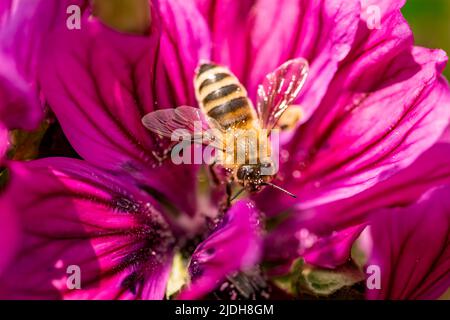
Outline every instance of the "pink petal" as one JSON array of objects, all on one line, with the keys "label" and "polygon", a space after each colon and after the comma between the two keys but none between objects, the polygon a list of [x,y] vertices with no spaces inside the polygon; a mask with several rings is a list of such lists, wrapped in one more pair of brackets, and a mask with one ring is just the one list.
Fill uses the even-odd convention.
[{"label": "pink petal", "polygon": [[158,8],[161,32],[157,59],[154,93],[158,100],[158,108],[171,108],[186,105],[194,106],[197,104],[194,91],[193,82],[195,71],[201,60],[210,60],[211,43],[210,36],[206,23],[193,2],[189,1],[158,0],[154,6]]},{"label": "pink petal", "polygon": [[360,16],[360,5],[358,0],[345,1],[333,0],[309,1],[286,0],[280,1],[265,0],[251,1],[211,1],[198,0],[199,6],[209,23],[213,40],[213,59],[229,66],[244,83],[249,91],[251,98],[255,99],[257,86],[267,74],[273,71],[280,65],[290,59],[300,57],[307,59],[311,68],[304,92],[298,103],[308,107],[308,114],[317,107],[338,67],[338,63],[344,59],[348,53],[356,33]]},{"label": "pink petal", "polygon": [[202,243],[197,248],[192,256],[189,268],[192,282],[178,297],[180,299],[197,299],[202,297],[214,289],[224,280],[227,275],[250,268],[256,264],[260,257],[262,243],[259,222],[259,214],[252,203],[247,201],[240,201],[235,204],[226,215],[221,223],[211,235]]},{"label": "pink petal", "polygon": [[[333,83],[321,106],[308,123],[301,127],[293,141],[289,151],[291,155],[287,163],[280,165],[284,173],[279,177],[286,180],[284,187],[298,196],[302,200],[297,203],[278,194],[273,194],[279,201],[263,193],[260,197],[261,208],[267,213],[279,212],[294,204],[299,208],[304,209],[352,196],[385,180],[409,165],[423,152],[436,142],[448,124],[450,109],[450,91],[447,83],[440,75],[447,59],[445,53],[416,47],[412,52],[405,51],[393,59],[387,69],[372,67],[363,71],[357,78],[349,77],[345,83],[345,74],[337,77],[338,81]],[[366,78],[373,84],[367,87]]]},{"label": "pink petal", "polygon": [[110,167],[124,166],[127,159],[136,157],[136,162],[150,162],[154,159],[149,150],[153,144],[143,126],[138,125],[142,115],[152,110],[153,106],[152,97],[139,94],[140,89],[151,87],[151,69],[157,40],[151,37],[123,35],[107,28],[96,19],[85,17],[82,30],[68,30],[64,27],[53,32],[49,37],[50,44],[46,49],[40,70],[40,78],[45,96],[55,113],[71,143],[82,156],[96,163],[102,162]]},{"label": "pink petal", "polygon": [[[101,22],[87,14],[83,17],[81,30],[69,30],[64,26],[56,29],[48,36],[48,42],[40,70],[40,80],[44,94],[74,149],[85,159],[98,166],[115,171],[127,171],[144,184],[154,189],[177,206],[179,210],[192,214],[195,210],[195,199],[192,193],[185,192],[186,188],[195,189],[195,167],[175,166],[167,159],[168,165],[158,168],[166,147],[142,125],[141,118],[158,104],[163,107],[173,107],[186,102],[187,95],[182,100],[175,97],[171,92],[179,92],[178,87],[166,85],[163,79],[170,74],[160,74],[171,68],[173,55],[182,52],[185,56],[191,54],[192,64],[187,63],[179,66],[179,72],[186,72],[186,77],[192,79],[193,71],[182,68],[192,68],[198,49],[193,38],[198,33],[188,29],[192,33],[188,35],[179,33],[179,37],[187,37],[183,43],[189,42],[190,48],[179,47],[168,48],[168,32],[182,23],[186,24],[186,12],[176,4],[171,7],[167,1],[161,1],[159,7],[168,14],[170,23],[165,21],[158,23],[158,17],[154,17],[153,28],[149,36],[122,34],[106,27]],[[184,14],[172,22],[169,11],[175,9]],[[168,105],[161,105],[161,101],[170,99],[172,103]],[[178,73],[172,73],[169,79],[178,77]],[[165,88],[153,89],[161,84]],[[152,14],[157,15],[156,8]],[[161,41],[159,35],[162,31]],[[176,43],[180,42],[171,38]]]},{"label": "pink petal", "polygon": [[[412,46],[414,42],[412,31],[402,13],[401,10],[405,4],[406,0],[360,0],[361,4],[361,23],[350,54],[348,55],[347,60],[351,60],[360,58],[365,59],[363,51],[373,51],[378,53],[377,56],[390,55],[395,51],[400,52],[406,48]],[[366,62],[370,63],[369,58]]]},{"label": "pink petal", "polygon": [[332,269],[344,264],[350,259],[351,249],[355,241],[365,227],[363,224],[336,231],[328,230],[321,230],[320,222],[310,221],[303,223],[295,219],[295,214],[293,217],[288,219],[269,233],[265,240],[265,259],[283,265],[285,264],[290,265],[295,259],[302,258],[309,264],[325,268]]},{"label": "pink petal", "polygon": [[335,230],[367,222],[372,211],[388,207],[400,206],[413,203],[424,193],[431,188],[443,185],[450,184],[450,143],[440,142],[425,152],[411,165],[390,178],[355,196],[311,209],[308,217],[304,217],[303,220],[317,221],[321,226],[321,230]]},{"label": "pink petal", "polygon": [[[5,128],[0,124],[0,166],[2,165],[8,149],[9,145],[9,139],[8,130]],[[1,166],[0,169],[1,171]]]},{"label": "pink petal", "polygon": [[407,0],[360,0],[363,13],[366,13],[362,15],[365,21],[367,17],[367,13],[366,10],[371,6],[376,6],[380,9],[381,15],[383,18],[393,12],[391,11],[396,11],[402,8]]},{"label": "pink petal", "polygon": [[450,286],[450,187],[434,189],[422,197],[417,203],[405,208],[389,209],[376,213],[370,227],[370,232],[373,244],[372,252],[368,252],[370,258],[367,265],[375,265],[380,267],[381,289],[368,289],[367,297],[371,299],[438,299]]},{"label": "pink petal", "polygon": [[18,72],[15,64],[12,59],[0,53],[0,123],[11,129],[25,129],[29,130],[34,129],[43,118],[43,111],[37,98],[34,88],[29,84],[25,80]]},{"label": "pink petal", "polygon": [[363,224],[333,233],[330,236],[319,239],[315,245],[306,252],[303,256],[306,262],[310,264],[326,268],[335,268],[344,264],[350,259],[352,246],[365,227]]},{"label": "pink petal", "polygon": [[13,260],[17,250],[20,237],[20,234],[17,223],[17,217],[9,212],[2,210],[0,213],[0,253],[0,276],[3,271]]},{"label": "pink petal", "polygon": [[[166,223],[154,205],[155,201],[128,183],[126,178],[108,175],[82,161],[62,158],[53,158],[24,163],[11,163],[11,177],[7,188],[0,198],[3,219],[5,214],[17,217],[21,232],[20,245],[14,259],[4,270],[0,279],[0,297],[8,299],[123,299],[127,298],[148,299],[160,299],[164,297],[171,257],[171,250],[173,239]],[[72,290],[66,285],[67,269],[71,266],[78,266],[81,271],[81,290]]]},{"label": "pink petal", "polygon": [[244,79],[244,56],[252,54],[246,46],[250,39],[249,22],[250,17],[254,15],[251,11],[258,0],[244,0],[240,1],[228,0],[195,0],[199,10],[204,17],[208,25],[211,35],[211,40],[212,44],[211,51],[211,61],[223,64],[231,68],[239,78]]},{"label": "pink petal", "polygon": [[[292,261],[300,256],[308,257],[310,263],[329,268],[339,265],[349,257],[348,253],[354,240],[369,221],[372,212],[390,207],[403,206],[412,204],[431,188],[450,184],[450,138],[444,135],[439,142],[421,155],[413,164],[386,180],[352,197],[304,210],[294,206],[290,211],[290,217],[274,230],[270,232],[266,241],[266,255],[269,260]],[[285,248],[279,251],[275,248]],[[348,255],[336,254],[340,252]]]},{"label": "pink petal", "polygon": [[71,5],[78,5],[82,10],[86,8],[89,0],[40,0],[18,1],[11,1],[7,0],[2,2],[2,8],[0,8],[0,47],[2,52],[12,57],[17,65],[18,71],[28,82],[35,84],[36,82],[38,66],[41,58],[41,51],[45,45],[45,38],[47,34],[57,26],[61,26],[66,27],[66,21],[68,17],[67,8]]},{"label": "pink petal", "polygon": [[84,8],[88,0],[64,0],[60,1],[54,0],[31,0],[29,1],[3,1],[0,10],[0,121],[4,122],[9,128],[34,129],[42,119],[42,109],[39,97],[37,78],[37,69],[41,59],[41,53],[45,36],[56,25],[66,25],[67,15],[66,11],[69,3]]}]

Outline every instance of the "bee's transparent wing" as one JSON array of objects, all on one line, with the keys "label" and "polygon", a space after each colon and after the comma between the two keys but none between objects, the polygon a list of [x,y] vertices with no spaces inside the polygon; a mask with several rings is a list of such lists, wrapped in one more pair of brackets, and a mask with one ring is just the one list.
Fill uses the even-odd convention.
[{"label": "bee's transparent wing", "polygon": [[210,119],[207,120],[203,115],[200,109],[188,106],[181,106],[176,108],[163,109],[152,112],[146,115],[142,118],[142,122],[145,127],[156,134],[164,137],[169,138],[173,141],[186,140],[190,140],[194,143],[210,145],[216,148],[220,147],[221,133],[217,130],[209,125]]},{"label": "bee's transparent wing", "polygon": [[302,58],[299,58],[288,61],[266,76],[262,84],[259,85],[258,90],[257,111],[262,127],[272,131],[282,114],[288,107],[298,96],[305,83],[309,70],[308,62]]}]

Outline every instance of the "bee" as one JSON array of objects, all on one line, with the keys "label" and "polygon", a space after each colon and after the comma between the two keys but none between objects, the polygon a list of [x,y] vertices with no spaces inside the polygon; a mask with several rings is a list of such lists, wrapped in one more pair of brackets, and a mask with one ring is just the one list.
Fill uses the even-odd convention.
[{"label": "bee", "polygon": [[[164,109],[155,111],[148,114],[142,119],[144,126],[156,134],[173,139],[174,132],[181,129],[191,134],[192,142],[212,146],[217,150],[217,158],[222,160],[220,164],[232,172],[230,184],[235,180],[243,187],[234,198],[244,191],[252,193],[258,192],[265,186],[271,186],[294,197],[294,195],[271,182],[276,174],[275,164],[271,156],[270,133],[276,128],[281,117],[298,96],[305,83],[309,69],[307,61],[301,57],[288,61],[266,76],[258,88],[256,109],[250,99],[245,88],[234,74],[226,67],[210,62],[201,63],[196,70],[193,83],[197,100],[200,108],[181,106],[174,109]],[[193,123],[202,123],[202,129],[213,129],[214,134],[202,134],[199,140],[198,134],[195,130]],[[227,159],[232,161],[222,161]]]}]

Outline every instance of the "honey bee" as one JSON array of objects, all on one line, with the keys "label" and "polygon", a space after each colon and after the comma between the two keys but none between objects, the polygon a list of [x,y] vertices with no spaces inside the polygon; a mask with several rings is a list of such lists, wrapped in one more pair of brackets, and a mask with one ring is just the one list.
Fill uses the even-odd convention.
[{"label": "honey bee", "polygon": [[[230,184],[235,180],[243,187],[234,198],[245,190],[251,193],[258,192],[265,186],[270,186],[289,194],[292,198],[296,196],[281,188],[271,183],[276,173],[274,161],[271,157],[271,151],[269,137],[283,114],[298,96],[306,80],[309,68],[307,61],[301,58],[288,61],[266,76],[258,88],[256,109],[252,103],[245,88],[234,74],[226,67],[211,62],[199,64],[194,77],[194,86],[196,97],[200,108],[183,106],[173,109],[164,109],[155,111],[148,114],[142,119],[143,124],[151,131],[163,137],[173,138],[173,133],[180,129],[191,134],[193,143],[199,143],[215,147],[219,159],[229,159],[233,161],[221,161],[220,164],[232,172]],[[202,123],[202,128],[213,129],[214,134],[204,134],[198,140],[198,133],[194,129],[194,123]]]}]

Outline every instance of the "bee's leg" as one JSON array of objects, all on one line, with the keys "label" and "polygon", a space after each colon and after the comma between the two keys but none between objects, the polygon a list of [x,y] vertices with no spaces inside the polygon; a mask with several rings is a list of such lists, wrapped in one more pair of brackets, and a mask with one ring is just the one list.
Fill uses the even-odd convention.
[{"label": "bee's leg", "polygon": [[222,214],[226,213],[231,206],[232,192],[232,181],[228,181],[225,186],[225,198],[220,202],[219,209]]},{"label": "bee's leg", "polygon": [[216,162],[215,162],[210,165],[209,166],[209,171],[213,181],[216,186],[219,185],[220,185],[220,180],[214,168],[215,168]]},{"label": "bee's leg", "polygon": [[226,210],[227,210],[231,207],[232,189],[232,181],[228,181],[226,185],[226,193],[227,197],[226,204]]}]

